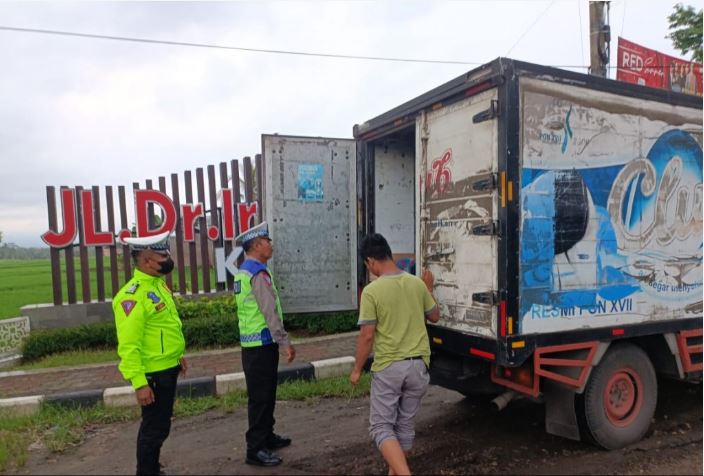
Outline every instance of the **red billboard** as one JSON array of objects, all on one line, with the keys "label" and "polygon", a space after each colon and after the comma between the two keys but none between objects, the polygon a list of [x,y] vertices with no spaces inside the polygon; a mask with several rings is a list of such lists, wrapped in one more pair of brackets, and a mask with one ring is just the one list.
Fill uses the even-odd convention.
[{"label": "red billboard", "polygon": [[617,71],[617,79],[622,81],[689,94],[702,96],[702,64],[691,62],[670,56],[634,43],[619,37],[618,42]]}]

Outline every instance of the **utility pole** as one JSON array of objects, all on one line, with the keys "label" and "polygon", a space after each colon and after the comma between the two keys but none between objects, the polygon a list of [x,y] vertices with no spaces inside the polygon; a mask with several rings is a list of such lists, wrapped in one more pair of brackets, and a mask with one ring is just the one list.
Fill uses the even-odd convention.
[{"label": "utility pole", "polygon": [[610,27],[608,23],[608,19],[609,1],[590,1],[589,17],[590,21],[590,64],[589,73],[604,78],[608,77],[608,67],[610,56]]}]

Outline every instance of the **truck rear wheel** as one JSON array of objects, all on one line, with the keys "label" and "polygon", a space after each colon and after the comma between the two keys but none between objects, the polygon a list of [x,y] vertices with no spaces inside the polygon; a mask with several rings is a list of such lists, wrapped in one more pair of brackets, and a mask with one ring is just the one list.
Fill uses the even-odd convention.
[{"label": "truck rear wheel", "polygon": [[657,398],[657,380],[654,368],[647,355],[643,350],[632,344],[615,344],[594,369],[587,384],[582,398],[584,423],[589,437],[598,445],[606,449],[618,449],[638,441],[646,434],[655,410]]}]

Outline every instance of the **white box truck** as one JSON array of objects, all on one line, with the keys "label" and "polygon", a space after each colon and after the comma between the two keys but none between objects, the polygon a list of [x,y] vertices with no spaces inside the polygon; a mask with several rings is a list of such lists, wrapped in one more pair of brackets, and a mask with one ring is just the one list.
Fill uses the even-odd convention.
[{"label": "white box truck", "polygon": [[380,232],[388,239],[400,266],[419,274],[424,267],[433,271],[441,321],[428,327],[432,347],[431,382],[466,394],[523,395],[546,403],[546,431],[572,439],[589,438],[605,448],[618,448],[641,439],[649,427],[657,399],[657,374],[686,380],[702,380],[702,99],[527,63],[498,58],[354,128],[354,140],[266,135],[262,139],[265,186],[264,215],[271,225],[277,253],[273,263],[287,312],[352,310],[368,277],[357,257],[356,240],[365,233]]}]

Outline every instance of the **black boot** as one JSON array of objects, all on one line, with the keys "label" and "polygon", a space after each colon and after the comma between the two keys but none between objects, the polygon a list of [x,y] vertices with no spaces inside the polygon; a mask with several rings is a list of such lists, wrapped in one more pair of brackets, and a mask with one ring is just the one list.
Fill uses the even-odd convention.
[{"label": "black boot", "polygon": [[282,463],[283,460],[278,456],[267,449],[262,449],[256,452],[251,451],[247,451],[246,459],[245,462],[250,465],[267,466],[276,466]]},{"label": "black boot", "polygon": [[278,449],[286,447],[290,445],[292,441],[289,437],[278,435],[273,432],[266,442],[266,448],[272,450]]}]

